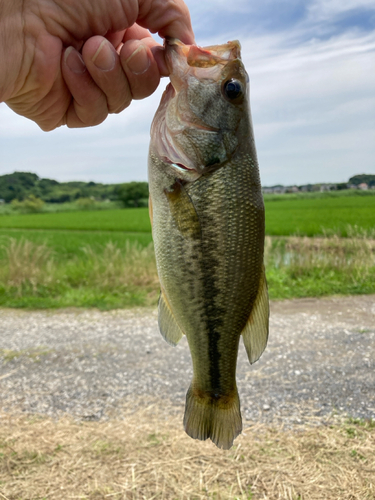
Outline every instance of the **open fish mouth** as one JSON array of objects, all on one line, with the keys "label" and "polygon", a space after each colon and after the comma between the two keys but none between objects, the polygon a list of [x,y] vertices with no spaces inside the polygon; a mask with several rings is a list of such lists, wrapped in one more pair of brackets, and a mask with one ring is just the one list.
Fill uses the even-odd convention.
[{"label": "open fish mouth", "polygon": [[225,65],[229,60],[240,59],[241,46],[238,40],[228,42],[227,44],[216,45],[205,47],[200,47],[196,45],[186,45],[176,38],[165,38],[165,47],[171,47],[181,53],[190,67],[202,67],[206,68],[220,64]]},{"label": "open fish mouth", "polygon": [[166,38],[165,41],[167,65],[171,73],[171,82],[178,92],[190,74],[198,79],[203,78],[217,80],[221,77],[223,67],[232,61],[241,59],[241,47],[239,41],[231,41],[226,44],[204,47],[200,47],[196,45],[185,45],[180,40],[172,38]]}]

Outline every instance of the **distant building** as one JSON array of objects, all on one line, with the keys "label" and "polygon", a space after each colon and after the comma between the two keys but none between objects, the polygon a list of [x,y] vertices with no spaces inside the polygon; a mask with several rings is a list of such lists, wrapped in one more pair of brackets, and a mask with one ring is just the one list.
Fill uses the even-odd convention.
[{"label": "distant building", "polygon": [[321,184],[320,187],[320,192],[334,191],[337,190],[337,185],[335,184]]},{"label": "distant building", "polygon": [[5,204],[5,200],[1,198],[0,199],[0,205]]},{"label": "distant building", "polygon": [[262,190],[263,194],[283,194],[286,192],[286,188],[285,187],[280,185],[276,185],[276,186],[267,187],[263,187]]},{"label": "distant building", "polygon": [[286,188],[286,192],[289,193],[295,193],[299,192],[299,188],[296,186],[289,186]]},{"label": "distant building", "polygon": [[359,189],[364,190],[368,190],[368,184],[366,183],[360,183],[358,186]]}]

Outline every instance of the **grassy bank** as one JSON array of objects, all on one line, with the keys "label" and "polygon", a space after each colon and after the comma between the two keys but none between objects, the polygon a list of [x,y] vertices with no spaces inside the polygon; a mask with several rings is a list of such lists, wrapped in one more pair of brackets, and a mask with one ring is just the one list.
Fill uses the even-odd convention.
[{"label": "grassy bank", "polygon": [[0,497],[6,499],[50,499],[59,500],[73,498],[88,500],[114,498],[119,500],[152,498],[173,499],[258,500],[262,499],[277,500],[369,500],[374,498],[375,438],[375,423],[349,419],[345,422],[287,432],[278,426],[270,427],[258,424],[245,426],[244,432],[236,439],[234,447],[228,451],[219,450],[209,442],[200,442],[190,439],[182,429],[180,418],[160,415],[154,405],[132,414],[128,413],[122,419],[98,423],[92,422],[78,423],[65,418],[57,422],[45,418],[0,416]]},{"label": "grassy bank", "polygon": [[[97,307],[103,309],[123,307],[156,305],[159,292],[159,287],[152,243],[148,244],[145,240],[142,244],[135,240],[110,241],[110,233],[100,243],[84,241],[83,245],[64,244],[63,239],[70,240],[66,235],[58,233],[55,241],[45,242],[3,237],[0,255],[0,306],[43,308],[79,306],[83,307]],[[358,233],[344,239],[334,236],[318,238],[282,237],[267,237],[265,249],[266,271],[271,299],[332,295],[337,294],[356,294],[375,293],[375,240],[367,238],[365,233]]]},{"label": "grassy bank", "polygon": [[[293,195],[265,195],[266,215],[266,231],[268,235],[286,236],[298,234],[302,236],[313,236],[329,234],[339,234],[343,236],[348,236],[348,226],[356,226],[364,230],[369,231],[375,229],[375,192],[370,192],[342,194],[338,193],[312,193]],[[137,209],[120,209],[63,212],[59,213],[49,213],[0,216],[0,228],[51,230],[91,231],[136,232],[150,232],[151,228],[147,208]]]}]

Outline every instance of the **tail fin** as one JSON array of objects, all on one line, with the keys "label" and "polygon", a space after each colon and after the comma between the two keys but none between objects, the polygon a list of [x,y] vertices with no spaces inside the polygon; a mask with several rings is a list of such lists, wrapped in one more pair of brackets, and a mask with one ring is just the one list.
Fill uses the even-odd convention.
[{"label": "tail fin", "polygon": [[205,440],[210,438],[217,447],[225,449],[230,449],[234,440],[242,431],[242,422],[240,410],[240,403],[237,388],[235,388],[234,393],[229,396],[222,396],[218,398],[206,394],[202,397],[193,389],[191,384],[186,396],[186,403],[184,419],[184,427],[187,434],[194,439]]}]

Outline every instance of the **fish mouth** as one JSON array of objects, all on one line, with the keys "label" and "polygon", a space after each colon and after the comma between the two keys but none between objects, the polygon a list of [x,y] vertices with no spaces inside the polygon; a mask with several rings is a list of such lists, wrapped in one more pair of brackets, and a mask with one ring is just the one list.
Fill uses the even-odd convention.
[{"label": "fish mouth", "polygon": [[205,47],[201,47],[197,45],[187,45],[175,38],[167,37],[165,40],[164,45],[167,51],[173,50],[186,59],[188,66],[193,67],[197,67],[208,68],[220,64],[225,65],[230,61],[236,59],[241,59],[241,46],[239,40],[230,41],[226,44],[214,45]]},{"label": "fish mouth", "polygon": [[199,79],[204,78],[218,81],[222,75],[223,67],[232,61],[241,59],[241,47],[239,41],[230,41],[226,44],[217,45],[202,47],[195,45],[186,45],[176,38],[166,38],[164,42],[167,66],[171,74],[170,77],[172,84],[178,92],[191,75]]}]

